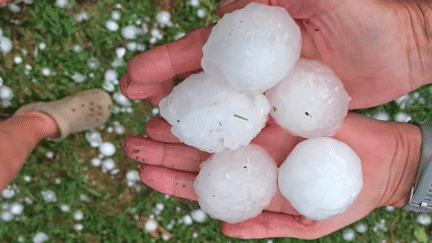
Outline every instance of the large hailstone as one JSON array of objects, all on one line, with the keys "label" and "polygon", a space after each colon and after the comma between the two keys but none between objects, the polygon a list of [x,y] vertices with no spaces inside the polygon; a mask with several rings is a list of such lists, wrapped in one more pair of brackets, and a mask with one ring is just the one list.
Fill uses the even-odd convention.
[{"label": "large hailstone", "polygon": [[161,100],[160,105],[160,113],[172,126],[171,132],[184,143],[204,151],[211,152],[221,152],[226,148],[234,150],[241,146],[249,144],[252,139],[256,136],[265,125],[271,108],[270,104],[266,97],[262,94],[258,94],[254,95],[240,92],[226,87],[221,86],[212,78],[202,71],[201,73],[191,76],[175,87],[170,95]]},{"label": "large hailstone", "polygon": [[194,187],[201,209],[212,217],[218,219],[231,223],[237,223],[256,216],[269,204],[277,189],[277,166],[275,161],[258,145],[251,144],[234,151],[227,150],[221,153],[212,155],[208,160],[201,164],[201,168],[199,173],[194,182]]},{"label": "large hailstone", "polygon": [[331,136],[336,133],[348,111],[348,105],[350,98],[345,90],[341,81],[329,67],[317,61],[300,59],[291,73],[285,77],[274,87],[265,92],[273,107],[271,115],[280,126],[292,134],[303,137],[308,138]]},{"label": "large hailstone", "polygon": [[299,28],[284,8],[267,6],[262,4],[250,3],[244,8],[225,15],[217,23],[213,28],[208,40],[203,48],[203,57],[201,63],[203,70],[213,76],[220,77],[220,80],[239,90],[253,92],[262,92],[275,85],[291,70],[295,63],[299,59],[301,44],[301,33]]},{"label": "large hailstone", "polygon": [[279,168],[278,177],[278,181],[279,189],[282,194],[292,205],[297,211],[308,218],[316,220],[323,220],[344,213],[347,209],[354,201],[360,192],[363,184],[361,162],[357,154],[346,144],[335,139],[326,137],[320,137],[306,140],[298,144],[289,155]]}]

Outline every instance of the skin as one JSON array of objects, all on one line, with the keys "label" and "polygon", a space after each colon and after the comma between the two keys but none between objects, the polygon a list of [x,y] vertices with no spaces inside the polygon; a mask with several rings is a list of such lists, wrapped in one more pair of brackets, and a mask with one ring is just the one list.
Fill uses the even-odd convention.
[{"label": "skin", "polygon": [[[430,10],[426,2],[418,3],[413,1],[341,0],[318,1],[314,0],[257,0],[253,2],[284,7],[297,22],[302,30],[302,57],[319,60],[331,67],[341,79],[351,98],[350,109],[370,107],[391,101],[427,83],[431,76],[427,71],[431,66],[427,35],[428,25],[424,13]],[[401,207],[408,202],[411,186],[414,182],[419,161],[422,134],[417,126],[402,123],[378,121],[350,112],[334,138],[347,143],[361,157],[364,182],[362,191],[352,206],[343,214],[324,221],[314,221],[299,215],[278,192],[271,203],[258,217],[235,224],[222,223],[222,230],[226,235],[243,238],[288,237],[311,239],[322,237],[362,218],[375,208],[385,205]],[[158,191],[179,197],[197,200],[192,185],[201,162],[208,158],[208,154],[180,143],[170,132],[170,125],[161,118],[154,118],[146,124],[147,138],[130,137],[125,140],[125,150],[128,156],[141,163],[140,175],[143,182]],[[212,25],[191,32],[177,41],[151,49],[137,56],[130,62],[127,73],[122,79],[120,85],[123,94],[132,99],[148,99],[155,105],[173,89],[173,77],[186,77],[201,70],[202,47],[210,33]],[[298,142],[304,140],[284,132],[271,118],[267,125],[252,142],[261,146],[280,164]],[[243,7],[253,1],[247,0],[235,0],[228,4],[225,0],[217,7],[220,16]]]}]

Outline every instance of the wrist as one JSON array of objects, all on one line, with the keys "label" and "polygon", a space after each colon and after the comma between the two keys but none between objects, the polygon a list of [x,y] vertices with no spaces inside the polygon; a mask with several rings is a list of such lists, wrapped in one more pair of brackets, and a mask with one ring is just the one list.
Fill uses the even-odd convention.
[{"label": "wrist", "polygon": [[411,124],[401,124],[401,129],[398,131],[399,135],[401,148],[403,156],[399,157],[395,156],[395,160],[392,166],[391,170],[398,171],[395,173],[390,173],[396,175],[395,177],[390,177],[389,183],[393,184],[394,192],[385,205],[390,205],[396,207],[402,207],[406,205],[410,199],[412,187],[415,183],[419,166],[421,153],[422,135],[419,127]]}]

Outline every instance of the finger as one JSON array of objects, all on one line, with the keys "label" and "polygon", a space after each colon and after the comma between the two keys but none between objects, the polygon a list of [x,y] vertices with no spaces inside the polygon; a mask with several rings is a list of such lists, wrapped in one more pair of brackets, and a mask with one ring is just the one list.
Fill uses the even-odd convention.
[{"label": "finger", "polygon": [[149,120],[145,125],[145,127],[146,135],[150,138],[156,141],[167,143],[180,143],[180,140],[175,136],[171,133],[171,126],[164,118],[160,117],[156,117]]},{"label": "finger", "polygon": [[199,69],[202,56],[202,48],[208,38],[211,31],[212,25],[190,32],[183,37],[173,42],[152,49],[142,53],[135,57],[128,65],[128,75],[132,81],[131,83],[147,84],[163,82],[172,78],[179,74],[193,71]]},{"label": "finger", "polygon": [[173,170],[168,168],[149,165],[142,165],[140,168],[140,177],[143,183],[155,190],[165,194],[197,201],[197,197],[194,191],[193,187],[193,183],[196,176],[196,173],[180,171]]},{"label": "finger", "polygon": [[286,200],[283,196],[279,190],[277,190],[270,203],[265,207],[264,211],[278,212],[297,216],[301,214],[298,211],[293,208],[289,201]]},{"label": "finger", "polygon": [[137,137],[127,137],[125,140],[125,145],[124,147],[126,155],[132,159],[143,164],[161,166],[172,169],[186,171],[198,172],[201,162],[206,160],[210,155],[192,147],[181,144],[167,144],[155,141],[149,138]]},{"label": "finger", "polygon": [[[159,83],[145,84],[131,82],[127,87],[125,91],[126,95],[127,98],[132,99],[141,99],[154,98],[158,98],[159,101],[164,97],[168,95],[172,90],[174,86],[173,80],[169,80],[164,82]],[[157,106],[160,104],[156,103],[158,104],[153,104]]]}]

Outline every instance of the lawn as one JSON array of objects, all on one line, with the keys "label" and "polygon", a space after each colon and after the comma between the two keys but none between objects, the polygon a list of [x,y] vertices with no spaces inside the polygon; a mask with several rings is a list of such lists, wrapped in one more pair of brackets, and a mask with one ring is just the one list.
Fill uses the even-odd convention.
[{"label": "lawn", "polygon": [[[45,238],[49,242],[267,242],[302,242],[302,240],[288,239],[241,240],[227,237],[222,234],[219,221],[195,216],[198,208],[198,203],[158,193],[137,181],[137,163],[126,157],[122,149],[124,137],[131,135],[145,135],[143,126],[148,119],[159,114],[146,100],[126,100],[120,95],[117,80],[125,73],[128,61],[141,52],[176,39],[185,33],[218,20],[215,12],[216,0],[141,0],[137,1],[115,0],[70,0],[69,5],[63,6],[65,1],[43,0],[28,4],[24,1],[16,0],[16,4],[0,8],[0,27],[4,35],[13,41],[13,49],[8,54],[0,53],[0,81],[12,90],[13,98],[9,101],[1,100],[0,119],[8,119],[21,105],[34,101],[50,101],[91,88],[103,88],[108,90],[115,100],[114,113],[106,124],[92,131],[72,135],[57,143],[42,141],[29,157],[21,172],[0,197],[0,242],[40,242]],[[422,215],[384,206],[376,210],[363,219],[332,234],[311,242],[345,242],[349,235],[354,235],[352,242],[421,242],[428,237],[431,241],[432,229],[429,215]],[[430,87],[425,86],[400,99],[381,106],[357,111],[382,120],[393,120],[405,122],[412,119],[432,122],[431,95]],[[113,156],[101,156],[97,147],[102,142],[111,142],[117,149]],[[156,222],[161,226],[156,235],[148,230],[150,226],[149,222]],[[121,31],[127,26],[141,32],[135,37]],[[169,22],[156,16],[164,10],[172,14]]]}]

